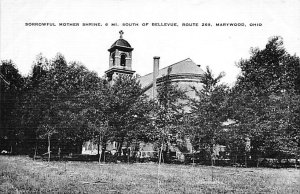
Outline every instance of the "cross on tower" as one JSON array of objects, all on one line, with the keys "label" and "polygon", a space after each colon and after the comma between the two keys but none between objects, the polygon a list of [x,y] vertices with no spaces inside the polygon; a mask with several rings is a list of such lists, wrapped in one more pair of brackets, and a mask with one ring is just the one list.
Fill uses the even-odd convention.
[{"label": "cross on tower", "polygon": [[119,31],[120,37],[121,40],[123,37],[124,32],[121,30]]}]

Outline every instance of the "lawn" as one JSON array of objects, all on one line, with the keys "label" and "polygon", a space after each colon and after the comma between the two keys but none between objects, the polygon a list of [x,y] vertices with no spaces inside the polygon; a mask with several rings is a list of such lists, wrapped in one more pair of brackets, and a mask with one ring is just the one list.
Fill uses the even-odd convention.
[{"label": "lawn", "polygon": [[212,182],[212,168],[207,166],[176,165],[166,164],[161,165],[159,169],[160,173],[158,182],[158,165],[153,163],[131,164],[101,164],[94,162],[54,162],[34,161],[28,157],[20,156],[0,156],[0,193],[300,193],[300,170],[292,169],[243,168],[225,167],[213,167],[214,180]]}]

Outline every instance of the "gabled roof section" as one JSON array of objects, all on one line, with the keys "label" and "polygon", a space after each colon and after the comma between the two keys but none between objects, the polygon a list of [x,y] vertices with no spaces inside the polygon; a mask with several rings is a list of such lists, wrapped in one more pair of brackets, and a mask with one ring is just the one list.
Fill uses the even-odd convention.
[{"label": "gabled roof section", "polygon": [[[183,60],[166,67],[159,70],[159,74],[157,78],[159,78],[165,76],[169,74],[170,75],[203,75],[204,73],[204,71],[196,64],[189,58]],[[140,82],[143,88],[144,87],[148,86],[152,83],[153,79],[153,73],[149,73],[149,74],[143,76],[139,78]]]}]

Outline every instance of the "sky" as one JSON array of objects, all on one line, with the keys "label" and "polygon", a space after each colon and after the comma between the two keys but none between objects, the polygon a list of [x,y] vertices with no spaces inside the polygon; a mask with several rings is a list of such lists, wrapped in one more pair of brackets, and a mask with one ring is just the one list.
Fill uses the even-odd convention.
[{"label": "sky", "polygon": [[[153,56],[160,56],[160,67],[162,68],[185,59],[190,58],[204,69],[209,66],[216,75],[222,72],[226,72],[222,82],[233,85],[240,71],[236,64],[242,59],[250,58],[250,48],[255,47],[263,49],[271,36],[283,36],[284,46],[289,53],[299,56],[300,48],[300,0],[247,0],[243,1],[233,0],[154,0],[148,1],[142,0],[50,0],[0,0],[0,60],[12,59],[21,74],[29,75],[37,55],[41,53],[49,59],[53,59],[58,52],[63,54],[67,61],[78,61],[85,65],[89,70],[97,72],[99,76],[103,76],[108,67],[109,52],[107,50],[119,37],[119,31],[124,30],[123,38],[129,42],[133,48],[132,67],[140,76],[150,73],[153,67]],[[57,26],[26,26],[26,23],[53,23]],[[216,23],[229,23],[244,24],[244,26],[217,26]],[[177,26],[153,26],[152,23],[177,23]],[[59,23],[78,23],[80,26],[59,26]],[[82,23],[99,23],[103,26],[82,26]],[[199,26],[183,26],[182,23],[197,23]],[[123,23],[135,23],[139,26],[122,26]],[[119,26],[111,26],[111,23],[117,23]],[[201,26],[208,23],[212,26]],[[250,26],[251,22],[257,26]]]}]

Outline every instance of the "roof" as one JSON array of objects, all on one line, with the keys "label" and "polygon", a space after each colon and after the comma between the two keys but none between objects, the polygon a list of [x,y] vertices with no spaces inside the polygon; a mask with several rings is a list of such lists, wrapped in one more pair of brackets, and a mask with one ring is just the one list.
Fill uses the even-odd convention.
[{"label": "roof", "polygon": [[[182,76],[187,78],[191,76],[203,75],[204,73],[204,71],[196,64],[189,58],[186,59],[168,66],[159,70],[159,74],[157,78],[160,78],[169,74],[170,75],[182,75]],[[149,74],[143,76],[139,78],[140,84],[141,82],[142,87],[145,87],[152,83],[153,79],[153,73],[149,73]]]},{"label": "roof", "polygon": [[111,48],[116,47],[114,46],[127,47],[131,47],[131,45],[127,42],[129,41],[124,40],[126,39],[121,38],[119,39],[112,44]]}]

